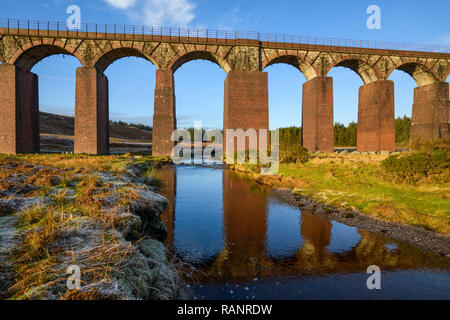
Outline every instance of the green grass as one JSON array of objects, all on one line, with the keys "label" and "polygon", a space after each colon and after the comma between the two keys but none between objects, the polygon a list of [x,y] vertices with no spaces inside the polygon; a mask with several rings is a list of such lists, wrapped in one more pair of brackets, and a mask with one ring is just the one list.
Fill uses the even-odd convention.
[{"label": "green grass", "polygon": [[321,156],[305,164],[280,164],[279,174],[281,181],[268,178],[274,185],[291,187],[296,193],[308,196],[319,202],[349,209],[355,208],[364,214],[384,220],[420,226],[450,235],[450,183],[441,183],[423,182],[419,185],[396,183],[383,178],[380,165],[383,156],[360,155]]}]

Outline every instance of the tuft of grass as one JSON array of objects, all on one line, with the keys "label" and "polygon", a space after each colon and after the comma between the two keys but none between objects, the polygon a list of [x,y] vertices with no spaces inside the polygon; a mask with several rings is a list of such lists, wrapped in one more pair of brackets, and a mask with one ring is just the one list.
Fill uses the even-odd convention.
[{"label": "tuft of grass", "polygon": [[153,167],[151,167],[144,173],[140,179],[140,182],[150,186],[159,187],[162,185],[162,181],[157,177],[157,169]]},{"label": "tuft of grass", "polygon": [[87,291],[75,290],[69,290],[59,299],[62,300],[70,300],[74,301],[79,300],[91,301],[108,300],[114,300],[117,298],[111,295],[100,293],[97,289],[93,288]]}]

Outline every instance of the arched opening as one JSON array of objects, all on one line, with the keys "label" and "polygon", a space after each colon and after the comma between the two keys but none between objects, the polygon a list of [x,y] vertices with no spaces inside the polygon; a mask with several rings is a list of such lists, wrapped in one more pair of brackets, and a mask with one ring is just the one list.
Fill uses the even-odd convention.
[{"label": "arched opening", "polygon": [[131,58],[133,57],[137,58],[141,58],[147,60],[153,64],[156,64],[152,60],[143,53],[135,48],[125,47],[119,47],[102,54],[94,59],[94,65],[99,73],[104,73],[107,68],[112,64],[118,60],[125,58]]},{"label": "arched opening", "polygon": [[[424,86],[430,84],[431,84],[437,81],[436,77],[433,74],[427,67],[421,64],[417,63],[406,63],[402,65],[401,65],[396,68],[396,70],[400,70],[408,74],[414,79],[417,84],[417,86]],[[390,74],[387,76],[390,77]],[[394,70],[390,72],[392,73]]]},{"label": "arched opening", "polygon": [[[176,121],[178,129],[186,129],[190,131],[191,137],[193,139],[194,127],[202,127],[202,135],[209,130],[217,130],[223,134],[224,100],[224,82],[227,74],[218,62],[210,59],[198,58],[206,61],[202,61],[194,58],[200,56],[188,54],[173,65],[175,83],[176,111]],[[223,146],[220,142],[216,148],[220,150]],[[203,146],[213,141],[204,140]]]},{"label": "arched opening", "polygon": [[364,77],[355,69],[358,63],[349,61],[340,63],[330,70],[328,76],[333,78],[333,96],[334,138],[334,144],[335,150],[341,151],[348,150],[355,150],[357,143],[357,130],[358,116],[359,94],[359,89],[364,83],[363,81]]},{"label": "arched opening", "polygon": [[335,67],[344,67],[354,71],[361,79],[365,84],[378,80],[380,76],[375,69],[365,62],[357,59],[342,59],[328,68],[331,70]]},{"label": "arched opening", "polygon": [[288,57],[280,57],[272,62],[263,70],[269,74],[269,130],[280,129],[279,135],[281,144],[285,144],[290,145],[294,144],[301,145],[302,110],[302,104],[303,84],[307,81],[305,77],[298,67],[297,59]]},{"label": "arched opening", "polygon": [[44,59],[51,56],[56,55],[70,55],[76,57],[80,63],[80,64],[84,66],[84,62],[80,55],[71,48],[66,46],[62,43],[56,42],[52,44],[44,44],[34,45],[30,43],[22,47],[22,50],[20,50],[11,58],[10,62],[18,67],[23,70],[27,71],[31,71],[35,65]]},{"label": "arched opening", "polygon": [[82,65],[77,59],[69,55],[57,54],[45,58],[33,65],[31,71],[39,76],[39,115],[40,149],[41,152],[73,152],[74,148],[74,127],[75,105],[75,70]]},{"label": "arched opening", "polygon": [[154,102],[155,79],[156,67],[153,63],[149,63],[149,59],[144,56],[137,50],[128,48],[123,48],[110,51],[95,63],[98,72],[103,72],[108,79],[109,95],[109,150],[112,154],[135,153],[150,153],[152,145]]},{"label": "arched opening", "polygon": [[16,152],[73,152],[75,89],[75,70],[85,63],[78,54],[70,54],[74,51],[60,43],[35,45],[28,43],[8,61],[15,65],[19,78],[15,92],[19,102],[18,106],[20,115],[18,124]]},{"label": "arched opening", "polygon": [[179,58],[172,64],[171,68],[174,73],[182,66],[186,63],[191,61],[200,60],[206,60],[211,62],[217,65],[222,68],[225,72],[229,72],[231,69],[226,61],[221,57],[211,52],[207,51],[193,51],[183,55]]},{"label": "arched opening", "polygon": [[414,90],[417,86],[417,84],[410,74],[409,74],[404,71],[394,70],[390,75],[389,79],[394,82],[395,98],[395,114],[396,144],[397,148],[402,148],[408,146],[410,139],[410,134],[412,113],[412,109],[414,101]]}]

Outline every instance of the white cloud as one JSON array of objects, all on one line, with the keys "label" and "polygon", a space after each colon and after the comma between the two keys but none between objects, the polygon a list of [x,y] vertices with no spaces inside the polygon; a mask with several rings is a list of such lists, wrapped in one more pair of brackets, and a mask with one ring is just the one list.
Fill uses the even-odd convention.
[{"label": "white cloud", "polygon": [[139,1],[133,0],[102,0],[107,2],[116,8],[125,10],[131,20],[133,20],[133,24],[140,24],[148,26],[162,26],[185,27],[196,18],[193,11],[195,7],[191,0],[143,0]]},{"label": "white cloud", "polygon": [[130,8],[134,6],[136,2],[136,0],[105,0],[106,2],[115,7],[121,9],[126,9]]},{"label": "white cloud", "polygon": [[157,25],[161,26],[165,23],[168,23],[173,26],[177,26],[184,27],[195,18],[193,11],[195,6],[187,0],[146,0],[146,4],[144,9],[143,14],[144,23],[151,25]]},{"label": "white cloud", "polygon": [[251,12],[243,12],[239,3],[237,5],[228,10],[229,11],[224,12],[222,18],[218,20],[218,28],[225,30],[237,30],[252,29],[258,24],[261,19],[262,14],[259,9],[254,10]]}]

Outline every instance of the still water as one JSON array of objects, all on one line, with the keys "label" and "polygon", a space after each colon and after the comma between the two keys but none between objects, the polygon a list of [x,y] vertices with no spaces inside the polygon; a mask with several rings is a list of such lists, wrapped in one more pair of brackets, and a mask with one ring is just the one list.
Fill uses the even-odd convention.
[{"label": "still water", "polygon": [[[184,263],[183,274],[187,284],[186,290],[192,299],[450,299],[450,260],[418,249],[404,243],[396,242],[386,237],[322,218],[281,201],[268,189],[225,169],[188,166],[164,167],[158,174],[165,186],[159,191],[168,198],[171,205],[161,216],[168,230],[167,244],[172,253]],[[381,268],[381,290],[368,290],[366,284],[368,277],[367,268],[374,264]]]}]

